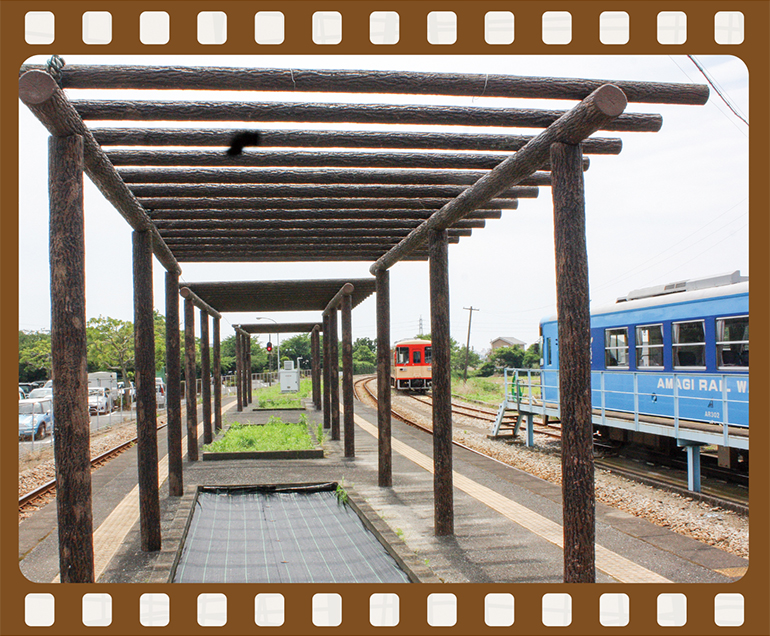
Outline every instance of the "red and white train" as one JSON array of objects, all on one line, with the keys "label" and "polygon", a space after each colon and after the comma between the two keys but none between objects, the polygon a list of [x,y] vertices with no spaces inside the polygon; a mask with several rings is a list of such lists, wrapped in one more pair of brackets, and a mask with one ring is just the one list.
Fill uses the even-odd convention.
[{"label": "red and white train", "polygon": [[407,339],[396,343],[392,352],[391,363],[391,386],[396,389],[425,392],[431,388],[432,380],[432,356],[431,341],[419,339]]}]

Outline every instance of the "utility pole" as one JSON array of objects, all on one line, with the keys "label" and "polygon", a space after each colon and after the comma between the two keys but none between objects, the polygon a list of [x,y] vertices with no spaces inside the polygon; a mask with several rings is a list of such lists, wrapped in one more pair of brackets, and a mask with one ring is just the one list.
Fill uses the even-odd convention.
[{"label": "utility pole", "polygon": [[423,334],[423,321],[422,316],[420,316],[419,323],[419,336],[422,336]]},{"label": "utility pole", "polygon": [[469,357],[469,345],[471,329],[472,313],[474,311],[478,311],[480,309],[471,307],[466,308],[462,308],[465,310],[469,310],[469,321],[467,338],[466,347],[466,352],[464,374],[464,378],[463,382],[466,383],[467,379],[467,372]]}]

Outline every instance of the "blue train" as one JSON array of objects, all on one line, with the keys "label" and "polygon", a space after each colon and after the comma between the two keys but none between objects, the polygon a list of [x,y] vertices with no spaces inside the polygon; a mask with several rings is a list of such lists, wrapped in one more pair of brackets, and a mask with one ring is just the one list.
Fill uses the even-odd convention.
[{"label": "blue train", "polygon": [[[723,446],[732,446],[733,433],[742,429],[747,448],[749,377],[749,317],[748,278],[735,272],[721,276],[679,282],[632,292],[611,305],[591,311],[592,404],[594,412],[632,418],[639,422],[674,425],[676,439],[686,437],[679,427],[712,431],[724,440]],[[559,404],[558,374],[559,356],[556,317],[541,321],[541,394],[543,403]]]}]

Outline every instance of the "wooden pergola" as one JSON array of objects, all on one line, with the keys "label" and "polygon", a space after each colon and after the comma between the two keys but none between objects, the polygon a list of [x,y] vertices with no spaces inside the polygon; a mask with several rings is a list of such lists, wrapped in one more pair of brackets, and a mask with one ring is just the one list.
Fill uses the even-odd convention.
[{"label": "wooden pergola", "polygon": [[[151,261],[153,252],[167,271],[168,324],[178,324],[178,289],[182,262],[369,261],[376,282],[377,308],[380,486],[391,487],[389,352],[389,268],[401,260],[430,261],[433,386],[435,533],[453,534],[449,329],[448,246],[518,205],[518,200],[537,196],[539,186],[551,185],[553,191],[561,366],[565,571],[565,582],[594,581],[594,503],[591,446],[588,287],[582,172],[588,167],[584,154],[617,154],[622,147],[619,138],[589,137],[597,131],[658,131],[662,122],[660,115],[624,113],[627,103],[705,104],[709,94],[706,86],[575,79],[364,71],[311,71],[220,68],[65,66],[55,77],[42,69],[22,69],[19,96],[51,133],[51,222],[52,338],[57,429],[56,446],[62,581],[92,581],[94,566],[81,556],[91,544],[90,481],[88,470],[88,417],[86,404],[82,218],[82,172],[86,173],[134,229],[135,308],[142,548],[156,551],[160,546],[155,437]],[[312,92],[487,96],[579,101],[569,111],[501,107],[370,104],[319,102],[76,99],[77,89],[128,89],[161,89]],[[323,307],[324,344],[336,343],[336,306],[342,304],[343,319],[352,296],[340,291],[340,298]],[[205,316],[231,310],[190,285],[189,312],[196,301]],[[403,124],[484,127],[480,132],[405,132]],[[538,135],[489,134],[489,127],[543,129]],[[340,124],[389,124],[386,130],[339,130]],[[101,120],[133,122],[119,129],[98,125]],[[330,383],[336,383],[336,355],[329,356]],[[339,417],[333,390],[324,403]],[[181,122],[161,129],[143,122]],[[281,122],[286,128],[264,129],[267,122]],[[305,123],[326,127],[320,130],[302,129]]]}]

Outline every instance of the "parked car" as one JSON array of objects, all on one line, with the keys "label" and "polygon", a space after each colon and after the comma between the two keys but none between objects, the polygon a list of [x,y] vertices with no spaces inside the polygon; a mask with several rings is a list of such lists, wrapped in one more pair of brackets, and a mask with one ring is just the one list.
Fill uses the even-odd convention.
[{"label": "parked car", "polygon": [[34,384],[36,383],[28,382],[20,382],[19,385],[19,389],[23,391],[26,397],[33,389],[37,388],[38,387]]},{"label": "parked car", "polygon": [[155,389],[156,387],[156,408],[166,408],[166,388],[161,378],[156,378]]},{"label": "parked car", "polygon": [[107,413],[112,411],[112,399],[108,389],[104,387],[93,387],[88,390],[89,413],[93,415]]},{"label": "parked car", "polygon": [[30,399],[46,399],[53,400],[53,388],[36,388],[31,391],[27,397]]},{"label": "parked car", "polygon": [[26,395],[24,391],[23,391],[20,387],[18,391],[19,395],[19,400],[26,399]]},{"label": "parked car", "polygon": [[[135,385],[133,381],[129,381],[128,386],[129,393],[129,397],[131,402],[136,402],[136,396]],[[117,387],[119,395],[125,400],[126,383],[122,381],[117,383]]]},{"label": "parked car", "polygon": [[28,438],[43,439],[49,432],[53,433],[53,418],[52,401],[49,399],[24,399],[19,401],[19,439]]}]

